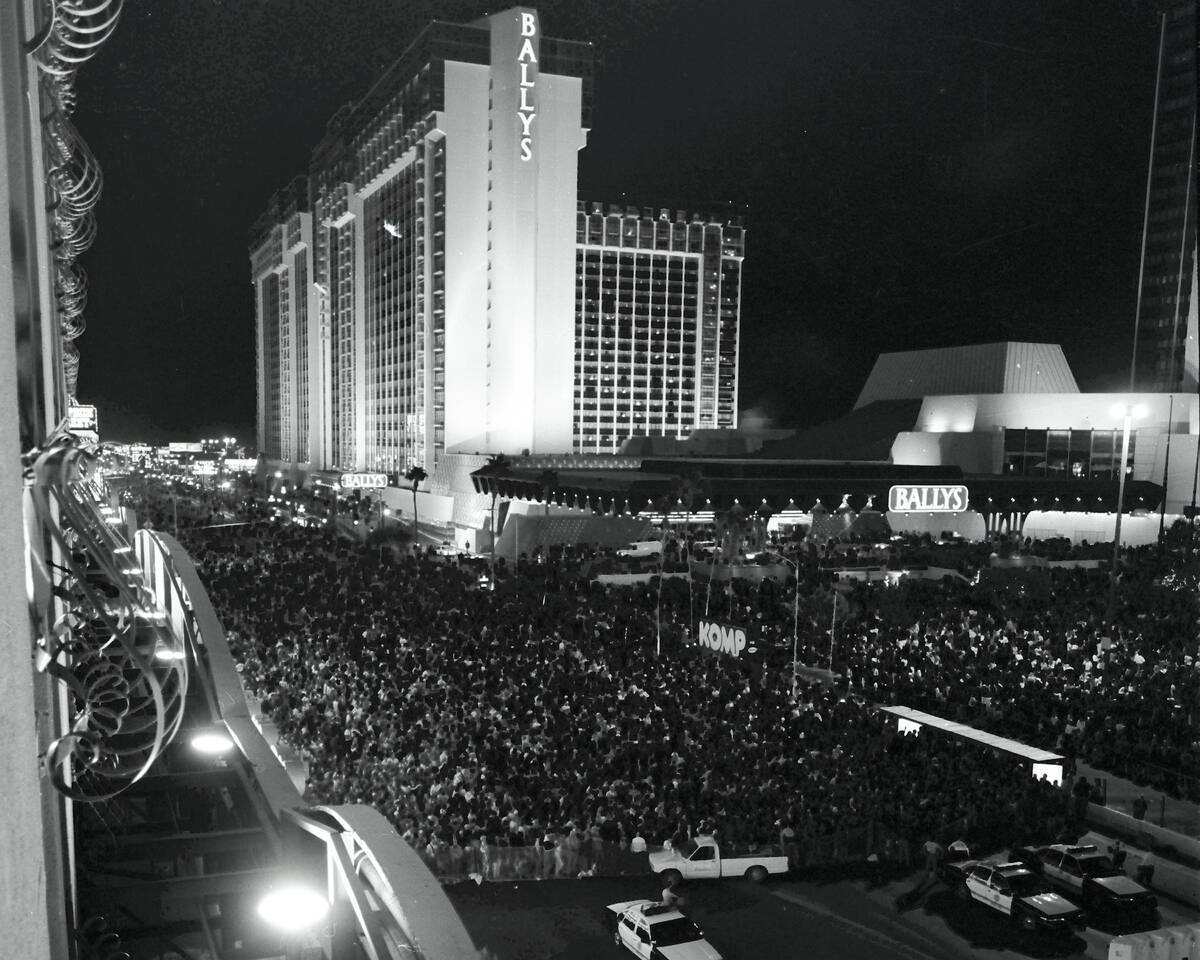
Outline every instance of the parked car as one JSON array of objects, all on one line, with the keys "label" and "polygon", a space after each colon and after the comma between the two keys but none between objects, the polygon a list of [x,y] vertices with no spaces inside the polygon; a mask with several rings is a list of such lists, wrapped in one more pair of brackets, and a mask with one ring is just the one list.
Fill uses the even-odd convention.
[{"label": "parked car", "polygon": [[1094,845],[1053,844],[1044,846],[1018,848],[1012,851],[1011,859],[1024,863],[1081,904],[1089,914],[1107,916],[1116,919],[1152,919],[1157,912],[1157,901],[1153,893],[1126,875]]},{"label": "parked car", "polygon": [[760,883],[770,874],[785,874],[789,867],[787,855],[775,844],[741,845],[733,846],[723,849],[712,835],[699,835],[677,847],[651,852],[649,856],[652,870],[668,884],[681,879],[699,879],[743,876]]},{"label": "parked car", "polygon": [[616,946],[624,948],[643,960],[721,960],[721,954],[705,940],[702,931],[674,905],[647,900],[636,900],[607,905],[607,909],[617,915],[618,919],[614,935]]},{"label": "parked car", "polygon": [[964,902],[978,902],[1010,918],[1015,925],[1028,932],[1038,931],[1066,935],[1073,929],[1085,927],[1085,913],[1079,906],[1057,893],[1049,890],[1046,880],[1021,863],[1014,862],[997,864],[976,860],[963,860],[944,864],[943,876],[954,889],[957,897]]}]

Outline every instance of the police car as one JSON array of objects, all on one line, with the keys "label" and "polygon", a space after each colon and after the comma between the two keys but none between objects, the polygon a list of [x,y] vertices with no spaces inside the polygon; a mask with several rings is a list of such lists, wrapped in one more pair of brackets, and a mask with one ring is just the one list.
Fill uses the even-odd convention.
[{"label": "police car", "polygon": [[1094,845],[1051,844],[1046,846],[1016,848],[1011,855],[1042,875],[1052,884],[1080,900],[1084,907],[1096,914],[1115,919],[1152,920],[1157,913],[1157,901],[1153,893],[1126,875]]},{"label": "police car", "polygon": [[974,860],[965,860],[945,865],[944,874],[949,882],[955,886],[956,895],[964,902],[979,902],[1007,916],[1023,930],[1066,934],[1071,928],[1084,927],[1084,912],[1078,906],[1057,893],[1049,891],[1044,880],[1023,864],[1015,862],[995,864]]},{"label": "police car", "polygon": [[702,931],[674,905],[647,900],[635,900],[608,905],[607,909],[617,915],[618,920],[614,936],[615,943],[643,960],[721,960],[721,955],[704,938]]}]

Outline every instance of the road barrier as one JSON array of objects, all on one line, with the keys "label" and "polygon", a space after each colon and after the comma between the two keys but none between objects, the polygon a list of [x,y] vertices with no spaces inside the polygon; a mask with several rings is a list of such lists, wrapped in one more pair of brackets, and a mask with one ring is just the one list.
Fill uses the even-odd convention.
[{"label": "road barrier", "polygon": [[[455,882],[469,879],[495,881],[562,879],[588,877],[644,876],[652,874],[647,849],[636,853],[624,845],[589,838],[576,843],[563,836],[555,836],[547,843],[525,846],[512,846],[475,842],[464,847],[437,842],[418,851],[432,872],[443,882]],[[909,844],[881,823],[871,823],[862,827],[840,830],[818,837],[800,836],[784,840],[783,845],[793,869],[825,867],[863,863],[872,854],[889,863],[907,865],[910,858]]]}]

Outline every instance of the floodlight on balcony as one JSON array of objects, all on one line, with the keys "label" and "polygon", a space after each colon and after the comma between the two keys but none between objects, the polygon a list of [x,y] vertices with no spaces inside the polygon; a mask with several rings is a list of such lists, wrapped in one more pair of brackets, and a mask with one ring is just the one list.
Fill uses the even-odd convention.
[{"label": "floodlight on balcony", "polygon": [[232,739],[226,734],[213,730],[207,730],[194,735],[190,741],[191,747],[198,752],[211,755],[219,755],[229,752],[234,746]]},{"label": "floodlight on balcony", "polygon": [[298,886],[290,886],[271,891],[258,903],[257,912],[261,918],[278,929],[291,932],[300,932],[323,920],[329,911],[329,902],[324,896],[309,888]]}]

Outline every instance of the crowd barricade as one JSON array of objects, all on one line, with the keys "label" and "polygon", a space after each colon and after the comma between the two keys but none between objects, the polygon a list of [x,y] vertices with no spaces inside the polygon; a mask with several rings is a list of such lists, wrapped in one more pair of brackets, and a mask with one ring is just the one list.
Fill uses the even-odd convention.
[{"label": "crowd barricade", "polygon": [[893,831],[876,821],[860,827],[838,830],[822,836],[798,836],[784,842],[784,848],[788,855],[789,865],[792,869],[831,866],[865,861],[873,854],[888,863],[906,865],[910,862],[910,844]]},{"label": "crowd barricade", "polygon": [[445,883],[468,879],[504,881],[587,877],[644,876],[651,873],[647,852],[635,853],[617,843],[589,840],[576,848],[560,838],[553,846],[548,848],[542,844],[515,846],[481,844],[468,847],[440,846],[419,851],[433,873]]},{"label": "crowd barricade", "polygon": [[[651,870],[647,851],[636,853],[621,844],[592,840],[576,848],[560,838],[552,848],[543,845],[511,846],[476,844],[466,847],[439,845],[418,851],[433,872],[443,883],[472,879],[478,882],[559,879],[590,877],[648,876]],[[911,853],[909,843],[884,825],[874,822],[864,826],[838,831],[818,837],[798,836],[783,843],[791,868],[821,867],[861,863],[873,854],[889,864],[909,865]],[[944,831],[948,836],[961,833],[955,826]]]}]

